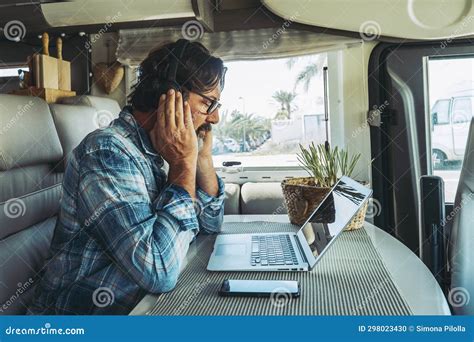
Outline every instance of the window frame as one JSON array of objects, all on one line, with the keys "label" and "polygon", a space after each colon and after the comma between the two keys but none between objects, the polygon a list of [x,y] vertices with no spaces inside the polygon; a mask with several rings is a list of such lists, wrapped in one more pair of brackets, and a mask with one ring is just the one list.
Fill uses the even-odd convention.
[{"label": "window frame", "polygon": [[[343,90],[343,85],[341,81],[343,76],[342,70],[348,67],[347,62],[357,63],[352,58],[343,56],[342,52],[350,50],[347,48],[319,52],[327,54],[329,92],[329,140],[331,144],[341,145],[345,145],[346,135],[357,130],[362,126],[368,125],[364,122],[361,125],[361,121],[346,123],[345,126],[335,125],[332,128],[331,121],[339,120],[341,115],[345,115],[345,109],[341,109],[340,98],[338,98]],[[226,182],[235,182],[239,183],[250,182],[280,182],[285,179],[296,177],[307,177],[308,173],[300,166],[284,166],[286,165],[256,167],[257,166],[239,166],[225,167],[216,163],[215,162],[214,166],[218,174],[224,177]],[[354,52],[357,56],[363,55],[364,63],[366,63],[372,50],[376,44],[368,44],[351,48],[362,49]],[[128,93],[137,76],[138,66],[134,65],[129,68],[129,77],[126,78]],[[357,77],[363,85],[363,89],[367,87],[366,70],[354,70],[354,73],[350,75],[352,78]],[[370,180],[370,171],[364,169],[361,180]],[[365,96],[357,99],[358,105],[366,106],[366,92]],[[367,158],[370,159],[370,144],[368,141],[366,148]],[[336,128],[344,130],[334,135]],[[224,161],[233,161],[230,158]],[[357,114],[351,112],[350,115]],[[227,60],[234,62],[235,60]]]},{"label": "window frame", "polygon": [[[309,176],[306,170],[300,166],[287,166],[283,165],[267,166],[246,166],[238,165],[230,167],[223,167],[225,166],[215,164],[214,167],[219,175],[227,182],[242,184],[246,182],[280,182],[285,179],[297,177],[305,177]],[[328,55],[327,63],[329,63],[329,54],[335,51],[323,51],[316,54],[323,53]],[[308,56],[306,53],[298,56],[292,56],[295,57],[301,57]],[[230,162],[234,160],[230,156],[229,159],[223,162]],[[239,62],[240,60],[229,60],[226,62]],[[331,110],[329,113],[329,126],[331,121]],[[306,115],[302,115],[303,122]],[[329,75],[328,79],[331,80],[331,76]],[[331,73],[331,69],[329,67],[329,73]],[[260,61],[266,59],[257,59]],[[273,58],[265,58],[269,60]],[[331,141],[331,137],[329,137],[330,143]],[[303,130],[303,136],[305,133]],[[241,60],[245,61],[249,60]]]}]

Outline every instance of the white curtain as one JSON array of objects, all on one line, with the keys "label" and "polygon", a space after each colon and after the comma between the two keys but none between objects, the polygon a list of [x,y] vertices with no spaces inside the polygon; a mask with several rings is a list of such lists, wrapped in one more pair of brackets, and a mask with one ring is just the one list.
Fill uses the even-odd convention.
[{"label": "white curtain", "polygon": [[185,32],[180,28],[154,28],[123,30],[119,30],[119,40],[116,54],[117,60],[123,64],[133,66],[140,63],[154,47],[166,41],[174,41],[180,38],[195,38],[210,50],[212,54],[218,56],[227,61],[234,60],[251,60],[272,58],[291,57],[330,51],[331,50],[342,49],[362,43],[362,39],[349,38],[321,33],[293,30],[283,25],[279,28],[271,28],[210,33],[204,32],[197,24],[193,30]]}]

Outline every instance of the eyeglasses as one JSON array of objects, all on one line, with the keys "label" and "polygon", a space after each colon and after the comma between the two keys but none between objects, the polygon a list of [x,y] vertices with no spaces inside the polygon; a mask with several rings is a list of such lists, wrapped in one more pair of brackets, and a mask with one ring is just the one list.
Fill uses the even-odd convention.
[{"label": "eyeglasses", "polygon": [[[209,97],[201,93],[194,91],[190,91],[200,96],[210,102],[209,108],[208,106],[205,116],[206,115],[210,115],[216,110],[218,109],[223,105],[217,100]],[[224,66],[222,75],[220,81],[220,87],[221,91],[224,88],[225,76],[227,69],[228,68]],[[187,88],[182,87],[185,89]]]},{"label": "eyeglasses", "polygon": [[210,104],[208,108],[207,107],[206,115],[210,115],[216,110],[220,108],[222,104],[217,100],[209,97],[203,94],[194,91],[194,93],[200,96],[210,102]]},{"label": "eyeglasses", "polygon": [[217,100],[209,97],[201,93],[194,91],[189,91],[189,89],[183,87],[182,89],[187,91],[192,92],[200,96],[206,100],[210,102],[210,104],[207,109],[205,115],[210,115],[216,110],[220,108],[222,104]]}]

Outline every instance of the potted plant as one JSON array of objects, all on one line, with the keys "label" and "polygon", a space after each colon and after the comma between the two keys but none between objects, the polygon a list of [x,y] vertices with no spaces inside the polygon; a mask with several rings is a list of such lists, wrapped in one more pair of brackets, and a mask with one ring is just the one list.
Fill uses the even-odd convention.
[{"label": "potted plant", "polygon": [[[312,143],[307,149],[300,144],[300,151],[297,155],[298,160],[302,166],[311,176],[286,179],[281,184],[285,202],[291,223],[298,225],[302,225],[321,202],[333,186],[342,175],[351,176],[361,156],[360,153],[350,156],[348,151],[337,147],[331,148],[326,144],[317,144]],[[359,212],[348,227],[347,230],[360,228],[364,222],[367,205],[365,205]]]}]

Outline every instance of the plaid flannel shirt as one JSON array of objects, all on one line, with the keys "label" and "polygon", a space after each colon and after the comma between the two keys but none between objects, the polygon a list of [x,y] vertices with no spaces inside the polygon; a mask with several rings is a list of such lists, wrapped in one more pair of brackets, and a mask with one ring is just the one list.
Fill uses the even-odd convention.
[{"label": "plaid flannel shirt", "polygon": [[153,149],[147,133],[139,127],[131,113],[131,107],[125,107],[109,127],[91,132],[70,155],[65,172],[60,210],[48,258],[33,303],[28,310],[28,314],[128,314],[146,293],[160,293],[170,291],[175,287],[182,263],[190,244],[200,229],[208,233],[218,233],[223,220],[224,184],[218,176],[219,191],[216,197],[211,196],[198,187],[196,191],[197,201],[193,202],[188,192],[179,186],[167,183],[167,176],[162,168],[163,160]]}]

